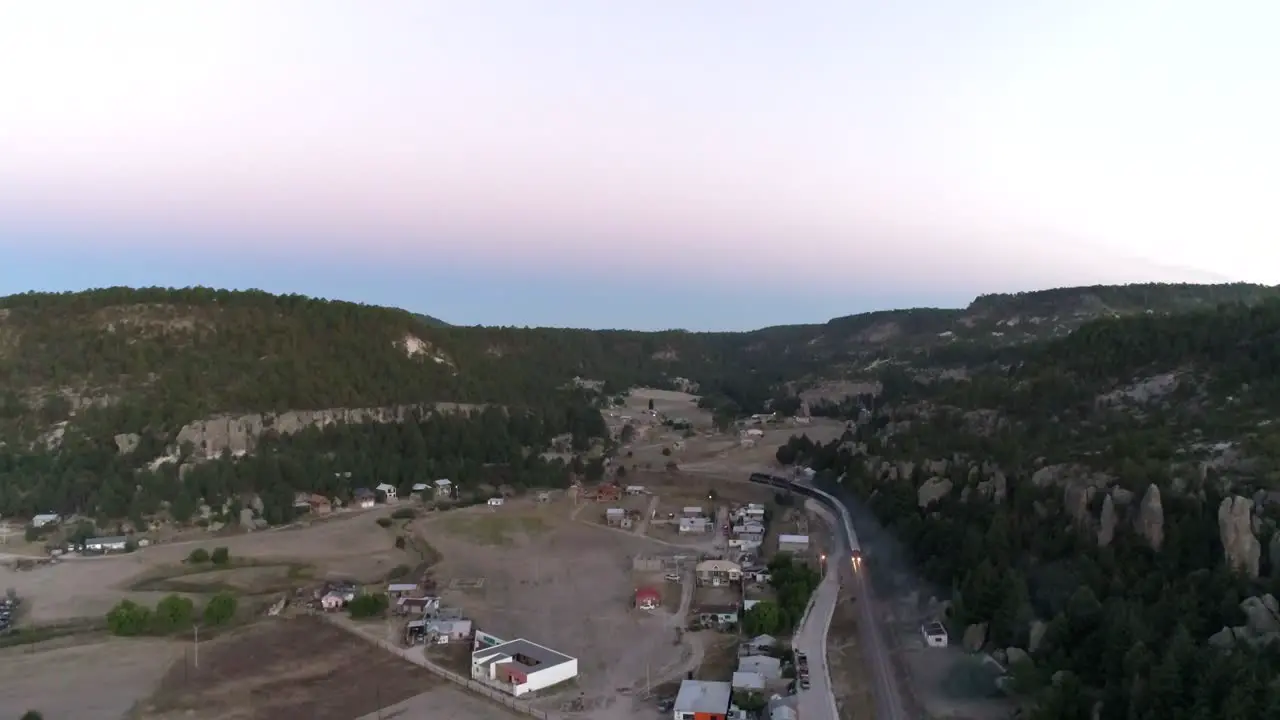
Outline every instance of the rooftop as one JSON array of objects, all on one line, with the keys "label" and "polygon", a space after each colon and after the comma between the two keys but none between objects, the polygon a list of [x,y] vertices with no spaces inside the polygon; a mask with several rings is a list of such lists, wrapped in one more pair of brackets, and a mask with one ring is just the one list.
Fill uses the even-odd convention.
[{"label": "rooftop", "polygon": [[572,662],[573,658],[527,640],[518,639],[476,650],[473,654],[473,663],[487,665],[497,662],[509,662],[522,667],[531,672],[543,670],[565,663]]},{"label": "rooftop", "polygon": [[109,536],[107,537],[101,537],[89,538],[85,540],[85,545],[102,544],[117,544],[127,542],[127,536]]},{"label": "rooftop", "polygon": [[732,683],[724,682],[689,680],[683,680],[673,706],[674,711],[689,713],[698,713],[725,714],[728,710],[732,693]]},{"label": "rooftop", "polygon": [[778,537],[779,543],[788,543],[807,544],[810,538],[806,535],[783,534]]},{"label": "rooftop", "polygon": [[945,635],[946,631],[944,627],[940,622],[934,621],[925,624],[924,629],[925,633],[931,635]]}]

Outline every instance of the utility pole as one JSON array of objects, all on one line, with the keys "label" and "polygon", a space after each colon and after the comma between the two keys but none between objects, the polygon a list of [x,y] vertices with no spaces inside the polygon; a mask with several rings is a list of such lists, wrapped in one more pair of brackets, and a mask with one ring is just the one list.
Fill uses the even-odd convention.
[{"label": "utility pole", "polygon": [[193,625],[194,643],[194,668],[198,670],[199,664],[199,634],[198,636],[199,624]]}]

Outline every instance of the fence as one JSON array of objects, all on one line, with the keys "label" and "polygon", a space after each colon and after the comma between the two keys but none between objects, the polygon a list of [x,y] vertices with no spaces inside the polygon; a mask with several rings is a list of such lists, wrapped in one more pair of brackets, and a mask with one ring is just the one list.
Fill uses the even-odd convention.
[{"label": "fence", "polygon": [[327,614],[320,614],[323,618],[387,651],[392,653],[426,669],[439,677],[459,685],[465,689],[485,697],[508,708],[541,720],[548,720],[550,716],[545,711],[539,710],[505,692],[427,661],[424,657],[420,660],[406,653],[404,648],[399,647],[387,641],[371,637],[343,623],[340,618]]}]

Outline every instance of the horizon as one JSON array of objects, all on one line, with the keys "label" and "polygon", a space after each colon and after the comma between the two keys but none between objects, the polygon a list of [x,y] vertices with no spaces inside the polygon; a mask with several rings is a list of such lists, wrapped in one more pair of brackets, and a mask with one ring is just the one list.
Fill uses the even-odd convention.
[{"label": "horizon", "polygon": [[355,304],[384,309],[403,311],[414,315],[425,316],[451,327],[501,327],[521,329],[552,329],[608,332],[612,331],[657,333],[668,332],[707,333],[749,333],[777,327],[822,325],[834,320],[870,314],[923,310],[957,311],[966,309],[984,297],[1013,297],[1059,291],[1085,291],[1098,288],[1138,286],[1169,286],[1184,285],[1194,287],[1245,285],[1267,288],[1280,288],[1280,284],[1274,285],[1238,282],[1210,283],[1177,283],[1151,282],[1107,285],[1064,286],[1006,292],[978,294],[963,304],[950,306],[904,306],[875,308],[816,320],[804,320],[740,329],[713,328],[697,329],[678,327],[633,328],[629,327],[591,327],[560,325],[522,325],[509,323],[479,324],[462,324],[421,309],[365,302],[341,297],[290,292],[275,292],[256,287],[237,288],[202,286],[107,286],[91,287],[74,290],[52,291],[30,290],[0,295],[0,300],[29,293],[77,294],[116,289],[145,290],[150,289],[179,290],[203,287],[208,290],[238,292],[262,292],[277,296],[298,295],[314,300]]},{"label": "horizon", "polygon": [[0,28],[0,240],[0,293],[122,285],[251,287],[417,309],[457,324],[741,330],[889,308],[958,305],[979,294],[1036,288],[1159,281],[1280,283],[1280,219],[1268,207],[1280,191],[1280,107],[1259,92],[1280,54],[1265,30],[1280,20],[1280,7],[1244,0],[1211,7],[1185,0],[1081,0],[1070,5],[983,0],[962,7],[936,0],[896,8],[822,0],[796,6],[715,0],[692,7],[618,5],[566,0],[554,16],[515,0],[378,3],[226,0],[215,4],[122,1],[15,5]]}]

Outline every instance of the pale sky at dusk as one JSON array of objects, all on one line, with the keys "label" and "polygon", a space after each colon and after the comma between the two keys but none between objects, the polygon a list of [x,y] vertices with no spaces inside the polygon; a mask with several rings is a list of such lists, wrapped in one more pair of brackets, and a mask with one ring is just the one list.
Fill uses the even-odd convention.
[{"label": "pale sky at dusk", "polygon": [[978,293],[1145,280],[1280,282],[1280,42],[1280,4],[1258,0],[916,0],[912,2],[726,0],[627,2],[592,0],[218,0],[0,0],[0,293],[121,284],[248,286],[401,306],[459,323],[745,329],[895,306],[964,304]]}]

